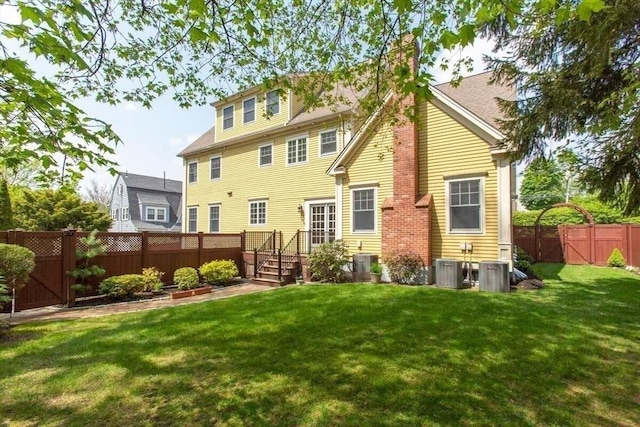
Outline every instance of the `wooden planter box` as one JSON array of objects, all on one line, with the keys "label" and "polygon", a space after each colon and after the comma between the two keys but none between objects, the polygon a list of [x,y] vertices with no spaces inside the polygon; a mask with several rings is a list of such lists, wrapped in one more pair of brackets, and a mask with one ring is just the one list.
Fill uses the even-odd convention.
[{"label": "wooden planter box", "polygon": [[177,291],[170,294],[170,299],[178,299],[183,298],[210,293],[212,292],[212,288],[209,286],[197,288],[181,291]]}]

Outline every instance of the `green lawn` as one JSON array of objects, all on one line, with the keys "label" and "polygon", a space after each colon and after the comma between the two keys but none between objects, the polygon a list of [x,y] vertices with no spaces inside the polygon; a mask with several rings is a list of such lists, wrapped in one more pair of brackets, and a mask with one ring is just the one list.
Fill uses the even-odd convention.
[{"label": "green lawn", "polygon": [[590,267],[539,265],[538,270],[548,284],[544,290],[499,294],[381,285],[298,286],[225,300],[160,310],[76,321],[25,324],[12,330],[8,341],[0,343],[0,424],[17,425],[403,425],[640,425],[640,278],[618,270]]}]

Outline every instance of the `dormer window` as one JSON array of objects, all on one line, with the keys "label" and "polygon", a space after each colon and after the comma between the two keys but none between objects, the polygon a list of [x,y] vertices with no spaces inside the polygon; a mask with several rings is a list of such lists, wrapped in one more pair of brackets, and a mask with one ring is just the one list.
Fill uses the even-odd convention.
[{"label": "dormer window", "polygon": [[234,106],[232,105],[223,109],[223,130],[229,129],[233,127]]},{"label": "dormer window", "polygon": [[265,101],[266,105],[266,111],[268,115],[275,115],[280,113],[280,101],[278,92],[274,90],[267,93]]},{"label": "dormer window", "polygon": [[255,121],[255,103],[256,99],[254,98],[247,99],[243,101],[243,123],[245,124],[250,123]]},{"label": "dormer window", "polygon": [[166,212],[168,208],[154,207],[146,207],[146,213],[145,217],[146,221],[166,222],[167,218]]}]

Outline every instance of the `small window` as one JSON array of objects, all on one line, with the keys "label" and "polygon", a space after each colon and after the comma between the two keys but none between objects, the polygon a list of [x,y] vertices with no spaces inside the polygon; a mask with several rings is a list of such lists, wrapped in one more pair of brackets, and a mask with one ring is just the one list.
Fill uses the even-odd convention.
[{"label": "small window", "polygon": [[353,232],[375,232],[375,189],[363,189],[361,190],[354,190],[352,194],[353,206],[352,210],[353,214]]},{"label": "small window", "polygon": [[243,101],[243,123],[245,124],[250,123],[255,121],[255,98],[251,98]]},{"label": "small window", "polygon": [[266,225],[266,217],[267,201],[252,201],[249,205],[249,210],[250,218],[249,225]]},{"label": "small window", "polygon": [[259,147],[259,166],[268,166],[272,165],[273,160],[272,155],[273,157],[273,147],[270,143],[269,145],[264,145]]},{"label": "small window", "polygon": [[221,177],[221,157],[219,156],[215,156],[210,159],[210,179],[213,180],[219,180]]},{"label": "small window", "polygon": [[165,222],[166,220],[166,208],[154,207],[147,207],[146,210],[145,219],[146,221],[150,221]]},{"label": "small window", "polygon": [[233,127],[234,106],[232,105],[223,109],[223,130],[229,129]]},{"label": "small window", "polygon": [[166,220],[166,208],[158,208],[156,211],[156,215],[157,221],[165,222]]},{"label": "small window", "polygon": [[194,233],[197,232],[197,207],[189,207],[188,210],[188,230],[186,230],[190,233]]},{"label": "small window", "polygon": [[210,224],[209,231],[211,233],[216,233],[220,232],[220,205],[210,205],[209,208],[209,220]]},{"label": "small window", "polygon": [[305,137],[295,139],[287,141],[287,164],[290,165],[305,163],[307,162],[307,138]]},{"label": "small window", "polygon": [[280,113],[280,102],[279,95],[277,91],[271,91],[266,94],[266,111],[268,115],[275,115]]},{"label": "small window", "polygon": [[468,180],[448,181],[449,203],[449,207],[448,211],[449,217],[449,231],[456,233],[477,233],[482,232],[482,190],[481,179],[472,179]]},{"label": "small window", "polygon": [[112,219],[114,220],[118,220],[118,209],[113,209],[112,212]]},{"label": "small window", "polygon": [[129,220],[129,209],[127,208],[121,208],[121,219],[124,221]]},{"label": "small window", "polygon": [[193,162],[188,164],[188,182],[191,183],[196,183],[197,181],[197,162]]},{"label": "small window", "polygon": [[336,129],[331,131],[323,132],[319,134],[320,138],[320,154],[322,155],[333,154],[337,152],[337,133]]}]

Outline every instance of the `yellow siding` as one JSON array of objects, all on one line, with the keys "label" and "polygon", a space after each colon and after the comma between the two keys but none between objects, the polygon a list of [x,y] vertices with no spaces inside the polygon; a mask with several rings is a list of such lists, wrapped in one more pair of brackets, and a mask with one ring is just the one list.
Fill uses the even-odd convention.
[{"label": "yellow siding", "polygon": [[291,92],[290,91],[291,97],[290,96],[291,108],[291,118],[295,117],[300,113],[301,113],[304,108],[304,103],[302,99]]},{"label": "yellow siding", "polygon": [[[461,258],[460,242],[473,242],[472,262],[496,259],[498,252],[498,225],[497,170],[489,152],[490,146],[478,136],[431,103],[421,106],[419,113],[420,131],[420,172],[419,191],[423,194],[429,192],[433,195],[432,240],[433,258]],[[483,235],[473,234],[448,234],[446,228],[445,177],[484,172],[488,173],[484,178],[484,231]]]},{"label": "yellow siding", "polygon": [[[220,203],[221,207],[220,231],[226,233],[245,231],[267,231],[274,230],[282,231],[285,244],[297,229],[304,230],[306,218],[298,212],[298,205],[304,205],[305,200],[325,198],[335,199],[335,178],[324,173],[338,154],[319,157],[318,133],[323,130],[337,128],[340,139],[340,123],[333,123],[295,132],[291,134],[250,144],[232,145],[219,151],[212,151],[198,157],[198,182],[187,186],[187,206],[198,206],[198,231],[209,232],[208,204]],[[308,135],[308,164],[290,166],[286,166],[286,141],[289,137]],[[249,199],[267,198],[267,224],[263,226],[249,226]],[[259,167],[259,145],[273,143],[273,166]],[[215,155],[221,155],[221,180],[211,181],[209,177],[209,159]],[[189,158],[187,162],[192,162],[195,158]]]},{"label": "yellow siding", "polygon": [[[352,159],[346,166],[348,175],[343,181],[342,201],[343,205],[343,222],[342,227],[343,239],[348,245],[350,254],[361,252],[381,255],[382,215],[381,208],[385,198],[393,196],[393,155],[391,151],[393,140],[393,132],[390,123],[383,123],[360,145]],[[352,233],[351,190],[350,186],[357,185],[361,183],[377,183],[377,191],[376,222],[376,232],[372,234]],[[362,243],[358,249],[358,242]]]},{"label": "yellow siding", "polygon": [[[261,93],[255,93],[241,98],[231,103],[223,105],[216,109],[216,121],[215,134],[216,142],[222,142],[229,139],[256,132],[273,127],[285,124],[288,120],[288,102],[284,96],[280,96],[280,113],[267,117],[266,115],[265,94]],[[243,122],[244,115],[243,102],[252,97],[256,97],[256,106],[255,121],[245,124]],[[234,126],[226,130],[223,130],[223,109],[233,104],[234,106]]]}]

